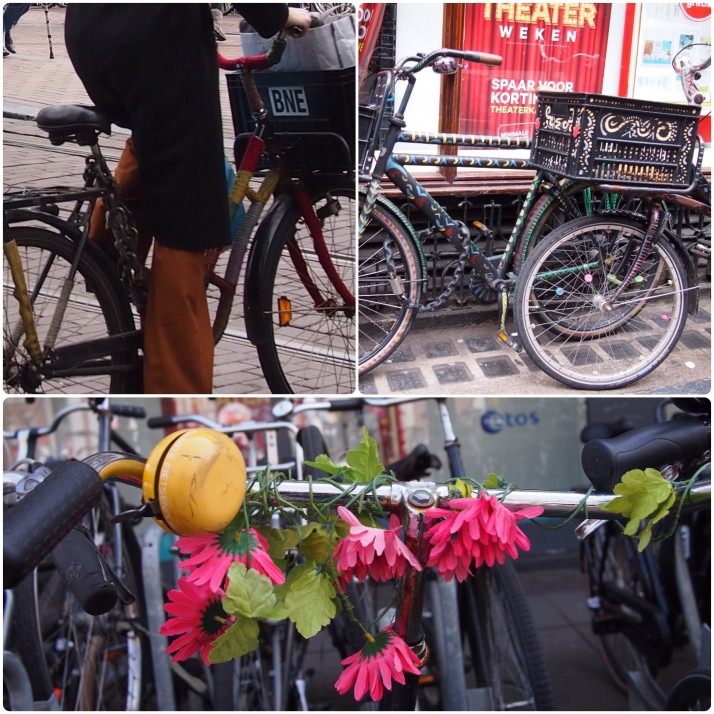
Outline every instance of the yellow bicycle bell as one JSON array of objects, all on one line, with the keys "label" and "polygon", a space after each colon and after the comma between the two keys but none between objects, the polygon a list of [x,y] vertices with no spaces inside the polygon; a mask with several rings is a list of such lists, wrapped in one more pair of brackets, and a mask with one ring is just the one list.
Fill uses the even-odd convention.
[{"label": "yellow bicycle bell", "polygon": [[220,432],[204,428],[197,428],[174,432],[160,441],[150,454],[144,470],[143,493],[145,501],[153,505],[156,522],[168,531],[181,535],[197,535],[217,532],[223,529],[237,514],[244,500],[246,489],[246,467],[241,452],[231,438]]}]

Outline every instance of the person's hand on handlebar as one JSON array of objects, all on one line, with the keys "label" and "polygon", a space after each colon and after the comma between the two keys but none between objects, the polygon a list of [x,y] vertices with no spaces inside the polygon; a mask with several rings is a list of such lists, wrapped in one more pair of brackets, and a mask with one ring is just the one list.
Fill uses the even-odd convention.
[{"label": "person's hand on handlebar", "polygon": [[312,19],[310,12],[301,8],[288,7],[288,16],[284,28],[285,31],[293,37],[300,38],[304,37],[307,32],[311,27]]}]

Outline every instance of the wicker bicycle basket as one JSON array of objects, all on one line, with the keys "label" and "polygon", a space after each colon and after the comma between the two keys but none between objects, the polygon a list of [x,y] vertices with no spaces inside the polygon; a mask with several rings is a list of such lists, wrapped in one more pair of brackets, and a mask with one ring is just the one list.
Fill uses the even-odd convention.
[{"label": "wicker bicycle basket", "polygon": [[684,189],[691,184],[700,107],[592,94],[566,94],[554,92],[539,92],[531,156],[531,165],[571,178],[626,185],[631,184],[654,189]]}]

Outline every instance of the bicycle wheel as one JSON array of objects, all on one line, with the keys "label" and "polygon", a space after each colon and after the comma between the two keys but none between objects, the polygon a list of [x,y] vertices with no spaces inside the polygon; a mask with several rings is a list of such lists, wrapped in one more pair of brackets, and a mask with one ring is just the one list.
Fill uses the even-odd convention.
[{"label": "bicycle wheel", "polygon": [[[373,208],[359,246],[359,375],[365,374],[388,358],[402,342],[416,317],[418,310],[414,307],[419,301],[425,267],[422,254],[415,237],[410,234],[392,212],[376,203]],[[360,209],[364,199],[360,195]]]},{"label": "bicycle wheel", "polygon": [[461,602],[459,610],[463,615],[463,627],[467,644],[467,691],[474,698],[472,709],[521,710],[553,710],[554,704],[550,678],[533,616],[519,578],[512,563],[507,561],[504,565],[478,569],[475,575],[460,586],[459,595]]},{"label": "bicycle wheel", "polygon": [[[67,591],[57,571],[47,560],[28,577],[31,596],[17,601],[10,627],[10,640],[30,674],[34,699],[47,702],[54,693],[62,710],[125,711],[152,708],[150,693],[151,682],[148,652],[141,629],[145,629],[142,593],[138,590],[140,573],[136,565],[139,548],[129,528],[123,528],[122,560],[123,566],[122,582],[138,597],[132,605],[118,605],[105,615],[93,617],[81,610],[75,598]],[[91,515],[95,543],[110,563],[113,559],[115,534],[109,502],[105,498]]]},{"label": "bicycle wheel", "polygon": [[[642,261],[638,253],[646,234],[646,224],[624,217],[592,216],[573,221],[558,229],[536,247],[519,274],[514,299],[514,311],[519,335],[529,355],[547,374],[569,386],[578,388],[609,389],[631,384],[654,370],[673,350],[683,330],[689,305],[688,278],[679,256],[666,239],[660,240]],[[638,275],[619,297],[613,297],[638,259],[642,263]]]},{"label": "bicycle wheel", "polygon": [[[130,306],[119,281],[108,262],[95,246],[86,246],[79,258],[74,282],[69,284],[68,277],[72,263],[76,258],[76,244],[61,235],[45,228],[18,225],[7,229],[4,241],[15,240],[22,264],[43,354],[42,364],[34,365],[25,345],[17,300],[12,296],[15,287],[8,263],[4,260],[3,289],[4,304],[3,341],[4,356],[3,377],[6,391],[30,393],[45,392],[72,393],[123,393],[139,391],[141,368],[136,344],[137,334]],[[53,325],[60,297],[69,288],[66,310],[60,324]],[[47,345],[53,330],[57,330],[54,346]]]},{"label": "bicycle wheel", "polygon": [[321,190],[313,198],[313,205],[323,231],[327,252],[315,243],[305,221],[293,205],[284,213],[274,229],[274,240],[264,265],[262,291],[258,298],[257,318],[267,339],[256,347],[268,386],[273,393],[309,393],[350,394],[354,391],[355,304],[346,300],[339,284],[340,280],[353,300],[355,286],[354,273],[355,193],[353,184],[346,182],[341,186]]},{"label": "bicycle wheel", "polygon": [[593,614],[592,624],[599,650],[611,679],[618,688],[626,692],[630,686],[630,673],[642,673],[647,678],[654,676],[659,666],[667,663],[671,645],[666,619],[656,606],[652,574],[645,563],[644,556],[639,555],[631,538],[622,535],[614,525],[608,523],[583,542],[583,559],[588,583],[589,605]]},{"label": "bicycle wheel", "polygon": [[707,711],[711,709],[711,672],[707,669],[700,669],[689,673],[675,684],[666,702],[665,711]]}]

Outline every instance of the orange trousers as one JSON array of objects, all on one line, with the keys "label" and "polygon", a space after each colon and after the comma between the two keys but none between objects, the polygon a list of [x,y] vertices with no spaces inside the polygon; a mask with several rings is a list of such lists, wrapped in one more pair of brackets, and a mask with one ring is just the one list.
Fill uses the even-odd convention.
[{"label": "orange trousers", "polygon": [[[143,317],[144,339],[144,392],[158,394],[212,394],[214,344],[205,291],[205,255],[203,251],[188,251],[171,248],[154,241],[146,313]],[[137,161],[131,137],[126,143],[115,172],[115,177],[123,200],[131,211],[138,231],[138,250],[140,259],[145,262],[151,246],[152,234],[148,213],[142,201]],[[106,207],[100,201],[91,216],[90,237],[109,252],[113,251],[114,239],[106,224]]]}]

